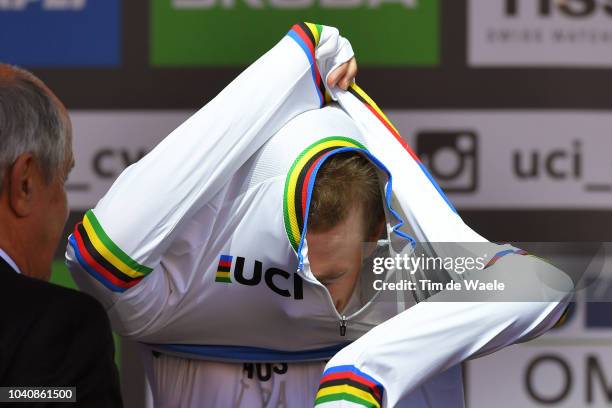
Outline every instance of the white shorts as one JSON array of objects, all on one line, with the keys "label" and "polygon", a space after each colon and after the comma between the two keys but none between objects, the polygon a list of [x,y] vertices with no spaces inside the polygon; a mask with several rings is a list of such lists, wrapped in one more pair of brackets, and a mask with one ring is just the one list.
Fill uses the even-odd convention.
[{"label": "white shorts", "polygon": [[[145,353],[145,366],[153,394],[155,408],[285,408],[312,408],[325,365],[325,361],[302,363],[224,363],[180,358],[162,354],[155,358],[149,349]],[[400,401],[394,408],[464,408],[464,399],[461,370],[461,366],[457,365],[430,379]],[[359,408],[363,406],[346,401],[343,406]],[[328,404],[321,404],[322,408]]]},{"label": "white shorts", "polygon": [[282,408],[312,408],[321,376],[326,362],[284,363],[224,363],[180,358],[162,354],[155,357],[149,352],[147,372],[153,395],[155,407],[188,407],[211,408],[215,407]]}]

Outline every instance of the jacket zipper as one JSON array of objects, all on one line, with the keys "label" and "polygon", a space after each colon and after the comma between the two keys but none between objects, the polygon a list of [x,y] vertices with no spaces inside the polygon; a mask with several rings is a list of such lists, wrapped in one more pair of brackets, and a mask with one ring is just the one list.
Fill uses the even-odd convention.
[{"label": "jacket zipper", "polygon": [[344,315],[341,316],[340,327],[340,336],[344,336],[346,335],[347,321],[346,316]]},{"label": "jacket zipper", "polygon": [[[312,281],[310,282],[320,287],[325,292],[325,296],[328,300],[331,309],[336,315],[339,321],[339,326],[340,336],[346,336],[346,331],[348,319],[345,315],[340,315],[335,306],[329,292],[319,281],[314,282]],[[311,279],[306,279],[303,273],[303,264],[301,261],[298,265],[297,272],[304,280],[309,281]]]},{"label": "jacket zipper", "polygon": [[[340,314],[333,303],[333,301],[329,292],[320,282],[316,281],[312,281],[304,276],[303,271],[303,263],[299,262],[297,269],[297,273],[306,281],[308,281],[320,287],[325,292],[325,296],[328,300],[331,309],[336,315],[339,321],[339,333],[342,337],[346,336],[346,332],[348,324],[349,319],[355,317],[361,313],[371,305],[376,298],[380,294],[380,290],[376,292],[370,300],[359,309],[355,312],[348,316]],[[385,280],[386,282],[392,277],[388,275]]]}]

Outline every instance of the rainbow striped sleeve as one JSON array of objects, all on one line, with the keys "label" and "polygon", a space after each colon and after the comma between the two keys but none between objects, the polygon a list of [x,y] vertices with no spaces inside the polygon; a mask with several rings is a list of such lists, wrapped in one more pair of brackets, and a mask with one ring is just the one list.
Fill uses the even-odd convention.
[{"label": "rainbow striped sleeve", "polygon": [[345,365],[328,368],[323,374],[315,401],[315,406],[330,402],[339,401],[347,401],[370,408],[381,408],[383,404],[384,387],[377,381],[354,366],[350,365]]},{"label": "rainbow striped sleeve", "polygon": [[320,107],[330,100],[329,94],[326,94],[326,90],[316,63],[315,53],[316,47],[319,42],[322,30],[322,26],[318,24],[308,23],[300,23],[294,25],[290,30],[287,35],[297,42],[304,52],[310,64],[311,72],[320,102]]},{"label": "rainbow striped sleeve", "polygon": [[545,262],[550,263],[550,262],[543,258],[537,256],[526,251],[522,249],[506,249],[508,250],[503,250],[496,253],[486,264],[483,269],[490,267],[496,263],[499,259],[506,255],[510,254],[514,254],[534,257],[539,259]]},{"label": "rainbow striped sleeve", "polygon": [[348,91],[364,104],[367,109],[380,121],[416,162],[444,200],[455,213],[457,212],[455,208],[426,168],[419,158],[410,147],[407,142],[403,139],[398,131],[384,113],[377,105],[357,84],[353,83],[349,87]]},{"label": "rainbow striped sleeve", "polygon": [[[534,257],[543,261],[550,264],[551,263],[547,260],[530,253],[522,249],[508,249],[497,252],[487,263],[484,267],[483,270],[492,266],[501,258],[507,255],[512,254]],[[558,320],[552,328],[558,328],[562,326],[566,323],[568,317],[571,311],[572,303],[569,303]]]},{"label": "rainbow striped sleeve", "polygon": [[138,263],[118,247],[106,234],[92,211],[90,209],[85,215],[82,222],[77,224],[69,238],[69,244],[73,249],[77,260],[83,269],[113,292],[122,292],[134,286],[150,273],[152,269]]}]

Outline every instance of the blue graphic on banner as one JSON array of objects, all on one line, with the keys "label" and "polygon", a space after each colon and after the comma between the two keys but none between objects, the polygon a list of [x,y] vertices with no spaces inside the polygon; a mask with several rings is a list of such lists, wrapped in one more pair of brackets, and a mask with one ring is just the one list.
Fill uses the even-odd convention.
[{"label": "blue graphic on banner", "polygon": [[[612,302],[591,302],[581,303],[579,307],[585,307],[585,313],[584,328],[589,329],[608,329],[612,328]],[[571,321],[576,317],[577,311],[577,307],[576,303],[572,302],[569,307],[569,309],[562,326],[554,329],[555,330],[563,330],[568,327]]]},{"label": "blue graphic on banner", "polygon": [[69,67],[82,66],[111,67],[120,65],[121,59],[120,34],[120,0],[0,0],[0,62],[30,67]]},{"label": "blue graphic on banner", "polygon": [[598,302],[594,303],[589,303],[586,305],[587,309],[586,320],[586,326],[590,328],[612,328],[612,304],[608,302]]},{"label": "blue graphic on banner", "polygon": [[596,329],[612,328],[612,303],[610,303],[610,299],[612,299],[612,281],[607,277],[599,278],[590,283],[590,280],[586,290],[586,295],[591,301],[586,304],[586,320],[585,318],[586,327]]}]

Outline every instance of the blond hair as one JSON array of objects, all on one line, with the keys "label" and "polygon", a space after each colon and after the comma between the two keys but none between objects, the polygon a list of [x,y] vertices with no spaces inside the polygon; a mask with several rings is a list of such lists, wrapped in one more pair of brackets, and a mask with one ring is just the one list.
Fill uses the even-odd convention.
[{"label": "blond hair", "polygon": [[314,232],[324,232],[332,228],[345,220],[351,208],[358,205],[364,218],[364,237],[370,237],[384,218],[383,199],[375,165],[360,153],[351,151],[334,154],[322,164],[317,173],[310,204],[308,220],[308,229]]}]

